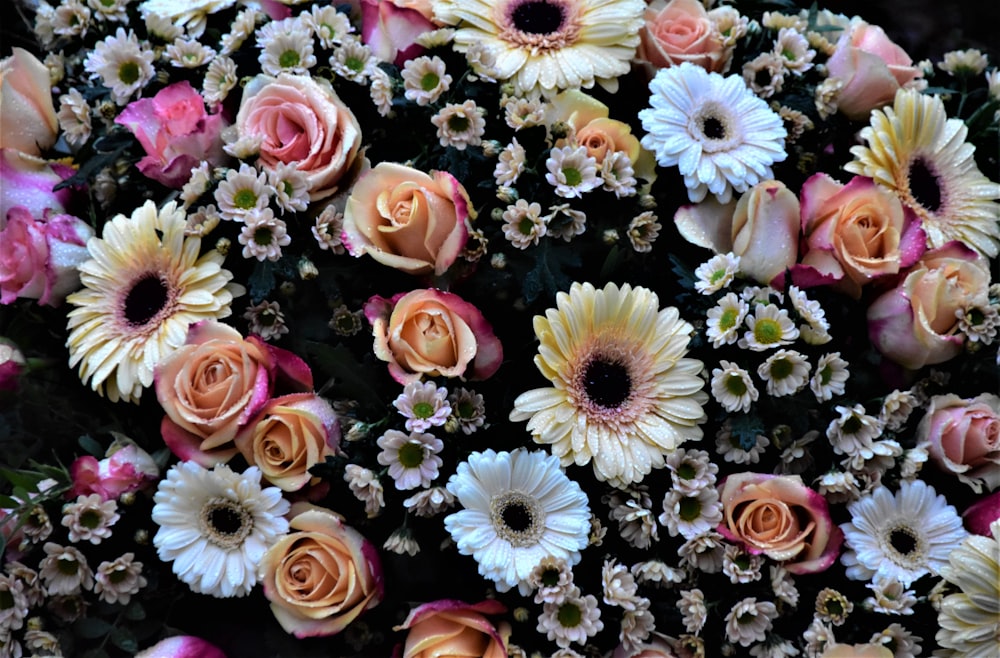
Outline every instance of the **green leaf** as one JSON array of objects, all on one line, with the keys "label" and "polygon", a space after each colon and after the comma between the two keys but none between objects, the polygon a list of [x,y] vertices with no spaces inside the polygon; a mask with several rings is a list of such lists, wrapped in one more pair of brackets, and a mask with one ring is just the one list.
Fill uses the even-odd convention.
[{"label": "green leaf", "polygon": [[122,650],[133,654],[138,651],[138,643],[133,633],[128,628],[122,627],[117,627],[111,633],[109,637],[112,644]]},{"label": "green leaf", "polygon": [[89,435],[83,435],[79,437],[78,442],[81,448],[91,455],[99,459],[103,458],[105,454],[105,450],[100,443]]},{"label": "green leaf", "polygon": [[126,608],[124,611],[124,617],[131,621],[138,621],[146,618],[146,612],[143,606],[137,601],[132,601]]},{"label": "green leaf", "polygon": [[79,636],[86,639],[94,639],[102,637],[112,630],[113,626],[105,620],[97,618],[85,618],[76,621],[73,625],[74,633]]},{"label": "green leaf", "polygon": [[252,303],[256,304],[262,301],[269,295],[276,285],[275,268],[271,262],[266,260],[257,263],[248,281],[249,285],[249,290]]},{"label": "green leaf", "polygon": [[[37,482],[42,479],[40,475],[35,473],[4,468],[0,468],[0,476],[10,483],[16,489],[21,489],[33,492],[37,492]],[[15,492],[15,496],[20,498],[21,496]]]}]

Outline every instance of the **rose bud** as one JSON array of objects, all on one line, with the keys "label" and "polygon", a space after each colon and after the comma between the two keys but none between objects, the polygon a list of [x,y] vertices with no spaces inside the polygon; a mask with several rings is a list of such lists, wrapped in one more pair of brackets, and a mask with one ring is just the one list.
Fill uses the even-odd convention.
[{"label": "rose bud", "polygon": [[22,352],[13,342],[0,336],[0,392],[17,390],[19,386],[19,380],[25,369],[27,362]]},{"label": "rose bud", "polygon": [[50,147],[55,143],[59,126],[52,98],[50,76],[47,67],[32,54],[22,48],[14,47],[11,56],[0,61],[0,137],[0,148],[16,150],[29,155],[39,155],[41,151]]},{"label": "rose bud", "polygon": [[123,494],[137,491],[159,479],[160,471],[153,458],[133,441],[118,434],[106,453],[106,457],[99,461],[91,456],[81,456],[74,461],[70,468],[73,484],[67,495],[74,498],[81,495],[98,494],[105,500],[117,499]]},{"label": "rose bud", "polygon": [[470,604],[455,600],[439,600],[424,604],[411,610],[405,621],[393,630],[408,630],[401,658],[435,658],[441,656],[472,656],[484,658],[505,658],[507,654],[506,644],[510,634],[510,627],[505,622],[496,627],[484,616],[504,613],[506,609],[499,601],[487,600],[477,604]]}]

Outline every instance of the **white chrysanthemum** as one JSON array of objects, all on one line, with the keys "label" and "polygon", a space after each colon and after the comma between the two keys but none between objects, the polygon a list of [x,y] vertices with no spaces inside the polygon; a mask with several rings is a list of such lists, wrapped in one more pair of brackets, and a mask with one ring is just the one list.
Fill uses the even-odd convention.
[{"label": "white chrysanthemum", "polygon": [[502,230],[506,239],[514,246],[520,249],[525,249],[529,246],[538,244],[540,238],[546,234],[546,225],[545,220],[541,215],[541,206],[537,203],[529,203],[524,199],[519,199],[513,204],[508,206],[502,214],[503,221]]},{"label": "white chrysanthemum", "polygon": [[734,279],[739,270],[740,257],[730,252],[725,254],[717,254],[701,265],[695,271],[695,289],[702,294],[710,295],[728,286]]},{"label": "white chrysanthemum", "polygon": [[282,254],[281,248],[290,244],[291,238],[287,234],[287,227],[284,221],[274,217],[272,210],[268,207],[262,210],[254,209],[249,210],[243,217],[244,224],[238,237],[239,244],[243,245],[242,254],[244,258],[255,258],[259,261],[268,260],[273,262],[278,260]]},{"label": "white chrysanthemum", "polygon": [[492,62],[490,74],[499,79],[513,81],[516,95],[525,95],[537,89],[549,92],[580,87],[589,88],[597,82],[614,90],[616,78],[628,72],[640,39],[645,3],[639,0],[440,0],[434,2],[435,20],[458,27],[454,34],[454,48],[460,52],[480,49]]},{"label": "white chrysanthemum", "polygon": [[746,319],[747,330],[738,342],[739,347],[755,351],[764,351],[771,348],[792,343],[799,335],[799,331],[792,322],[787,311],[773,304],[759,304],[755,307],[753,315],[748,315]]},{"label": "white chrysanthemum", "polygon": [[205,74],[203,85],[203,96],[207,105],[214,107],[223,102],[231,90],[236,86],[238,79],[235,62],[229,57],[218,55],[210,63]]},{"label": "white chrysanthemum", "polygon": [[404,64],[401,74],[404,86],[404,94],[407,99],[415,102],[420,106],[425,106],[437,101],[444,92],[448,91],[453,80],[452,76],[447,73],[445,62],[437,56],[431,57],[424,56],[408,60]]},{"label": "white chrysanthemum", "polygon": [[774,620],[778,615],[776,607],[772,602],[759,602],[753,597],[744,599],[735,605],[725,617],[727,639],[731,642],[747,647],[755,642],[761,642],[765,640]]},{"label": "white chrysanthemum", "polygon": [[580,561],[580,551],[587,546],[590,530],[590,512],[586,495],[577,483],[569,479],[560,469],[558,459],[543,452],[520,449],[507,453],[490,450],[472,453],[449,480],[447,488],[465,508],[446,517],[444,523],[462,555],[472,555],[479,565],[479,574],[496,582],[497,590],[504,592],[516,586],[523,596],[532,590],[527,578],[544,557],[562,558],[571,566]]},{"label": "white chrysanthemum", "polygon": [[749,304],[734,293],[730,292],[723,296],[714,307],[707,312],[706,329],[706,338],[712,342],[713,347],[718,348],[723,345],[735,343],[739,337],[739,330],[749,310]]},{"label": "white chrysanthemum", "polygon": [[548,172],[545,176],[547,182],[556,188],[555,193],[559,196],[566,198],[580,198],[583,194],[601,186],[602,180],[598,175],[597,160],[589,155],[585,146],[567,146],[552,149],[545,163]]},{"label": "white chrysanthemum", "polygon": [[119,105],[125,105],[134,93],[145,86],[155,75],[152,63],[155,57],[153,51],[145,44],[141,44],[133,31],[119,27],[114,35],[96,43],[93,50],[88,54],[84,62],[84,69],[96,77],[100,77],[103,84],[110,89],[113,100]]},{"label": "white chrysanthemum", "polygon": [[213,60],[216,54],[214,50],[193,39],[187,39],[177,38],[165,49],[164,56],[174,67],[192,69],[197,68]]},{"label": "white chrysanthemum", "polygon": [[665,526],[671,536],[680,535],[687,539],[691,539],[710,531],[723,521],[722,507],[717,490],[713,487],[707,487],[688,496],[675,490],[669,490],[664,497],[663,504],[664,511],[657,519]]},{"label": "white chrysanthemum", "polygon": [[329,49],[343,42],[343,37],[354,31],[348,16],[338,10],[333,5],[324,7],[313,6],[310,13],[302,13],[301,18],[305,25],[309,27],[323,48]]},{"label": "white chrysanthemum", "polygon": [[810,380],[810,387],[818,401],[826,401],[844,393],[846,388],[846,382],[849,377],[848,362],[841,358],[839,352],[824,354],[817,362],[815,371]]},{"label": "white chrysanthemum", "polygon": [[589,595],[583,596],[575,586],[571,593],[559,602],[547,602],[543,604],[543,611],[539,618],[536,630],[540,633],[546,633],[547,639],[556,643],[559,647],[566,648],[572,643],[586,644],[588,639],[602,630],[604,625],[600,618],[601,613],[596,597]]},{"label": "white chrysanthemum", "polygon": [[809,378],[809,364],[807,359],[797,351],[791,350],[779,349],[760,365],[758,369],[758,375],[766,382],[766,390],[768,394],[777,397],[787,396],[796,393],[805,385]]},{"label": "white chrysanthemum", "polygon": [[728,203],[734,192],[742,192],[762,181],[773,177],[771,165],[786,158],[784,143],[787,132],[780,117],[762,100],[752,93],[739,75],[725,77],[688,62],[659,70],[650,85],[652,107],[640,111],[638,115],[647,134],[641,140],[642,146],[654,153],[659,165],[665,167],[677,166],[685,181],[691,202],[701,202],[710,191],[722,203]]},{"label": "white chrysanthemum", "polygon": [[482,136],[485,130],[484,110],[478,107],[474,101],[468,99],[461,104],[447,104],[430,120],[437,129],[437,136],[442,147],[450,146],[458,150],[464,150],[469,146],[479,146],[482,142]]},{"label": "white chrysanthemum", "polygon": [[[258,60],[264,73],[274,76],[284,73],[301,75],[308,74],[310,68],[316,65],[317,61],[314,55],[312,41],[309,37],[309,30],[296,21],[283,30],[265,34],[264,28],[258,31],[258,45],[261,49]],[[270,22],[268,26],[276,24]]]},{"label": "white chrysanthemum", "polygon": [[433,435],[419,431],[412,431],[408,434],[390,429],[377,440],[377,444],[382,450],[377,457],[377,461],[384,466],[388,466],[388,474],[394,481],[397,490],[409,490],[419,487],[427,487],[437,476],[443,461],[438,455],[444,447],[443,441]]},{"label": "white chrysanthemum", "polygon": [[666,466],[670,471],[673,488],[685,495],[692,495],[703,489],[714,485],[719,468],[710,458],[708,452],[701,450],[686,450],[682,448],[678,448],[666,458]]},{"label": "white chrysanthemum", "polygon": [[871,580],[878,578],[898,580],[906,586],[927,573],[938,574],[947,563],[949,554],[968,535],[955,509],[931,487],[921,480],[911,482],[903,481],[895,495],[883,486],[848,506],[852,518],[850,522],[841,525],[847,546],[851,549],[841,556],[842,563],[847,566],[847,577],[857,580]]},{"label": "white chrysanthemum", "polygon": [[194,37],[200,36],[205,28],[207,15],[229,8],[235,4],[237,0],[146,0],[139,5],[140,12],[144,19],[151,13],[169,19],[177,26],[185,27],[190,35]]},{"label": "white chrysanthemum", "polygon": [[494,177],[498,186],[507,185],[513,185],[524,171],[525,167],[526,153],[524,148],[518,142],[516,138],[513,138],[510,144],[505,147],[499,155],[497,164],[494,171]]},{"label": "white chrysanthemum", "polygon": [[343,41],[342,45],[336,48],[330,58],[329,62],[331,67],[336,74],[347,79],[360,84],[365,82],[376,65],[377,61],[374,57],[369,46],[365,45],[357,38],[348,35]]},{"label": "white chrysanthemum", "polygon": [[744,412],[748,411],[752,403],[758,399],[759,394],[750,377],[749,373],[735,363],[725,360],[720,360],[720,368],[712,369],[711,390],[714,398],[727,412]]},{"label": "white chrysanthemum", "polygon": [[222,463],[208,470],[193,462],[181,462],[171,468],[158,486],[151,517],[160,527],[153,540],[161,561],[172,561],[173,572],[195,592],[222,598],[245,596],[258,581],[257,569],[267,549],[288,530],[288,522],[284,517],[291,507],[277,487],[261,488],[261,470],[252,466],[240,475]]},{"label": "white chrysanthemum", "polygon": [[638,182],[635,177],[635,173],[631,160],[625,151],[615,151],[607,154],[601,164],[600,174],[603,184],[602,189],[615,194],[616,198],[628,197],[636,195],[636,186]]}]

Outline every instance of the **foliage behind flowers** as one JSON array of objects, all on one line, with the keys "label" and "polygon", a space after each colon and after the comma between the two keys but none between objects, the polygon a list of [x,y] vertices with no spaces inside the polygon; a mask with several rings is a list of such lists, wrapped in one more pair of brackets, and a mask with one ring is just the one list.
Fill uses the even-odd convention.
[{"label": "foliage behind flowers", "polygon": [[997,645],[1000,453],[1000,287],[997,258],[1000,242],[1000,72],[975,49],[947,53],[940,62],[916,62],[876,24],[791,3],[612,0],[319,2],[66,0],[33,3],[37,57],[22,48],[0,64],[0,412],[0,553],[0,655],[114,656],[219,651],[230,656],[404,655],[679,656],[988,655]]}]

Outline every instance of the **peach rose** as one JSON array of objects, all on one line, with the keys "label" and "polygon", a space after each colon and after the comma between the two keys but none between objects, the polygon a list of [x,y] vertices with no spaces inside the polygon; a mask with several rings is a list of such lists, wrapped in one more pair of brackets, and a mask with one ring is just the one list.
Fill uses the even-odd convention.
[{"label": "peach rose", "polygon": [[424,604],[411,610],[405,621],[393,630],[408,630],[402,655],[398,658],[435,658],[441,656],[488,658],[505,658],[507,654],[506,644],[510,634],[510,627],[505,622],[496,627],[484,616],[500,614],[506,611],[505,607],[496,600],[488,600],[472,605],[458,600],[439,600]]},{"label": "peach rose", "polygon": [[14,149],[29,155],[37,155],[55,143],[59,126],[52,99],[50,77],[47,67],[33,55],[24,49],[15,47],[11,56],[0,61],[0,148]]},{"label": "peach rose", "polygon": [[428,174],[399,164],[383,162],[361,176],[352,190],[344,212],[343,233],[345,245],[354,257],[367,253],[381,263],[412,274],[443,274],[457,258],[468,237],[468,221],[477,217],[466,190],[450,173],[437,171]]},{"label": "peach rose", "polygon": [[757,184],[744,193],[736,203],[722,204],[710,198],[702,203],[680,207],[674,217],[675,224],[683,237],[692,243],[712,250],[716,253],[733,253],[740,257],[739,271],[763,284],[769,284],[795,263],[797,256],[800,219],[800,206],[797,198],[782,182],[772,180]]},{"label": "peach rose", "polygon": [[917,263],[907,271],[898,285],[877,298],[867,311],[869,336],[874,346],[887,358],[909,369],[915,369],[949,360],[962,351],[965,339],[958,329],[957,310],[989,303],[987,298],[990,275],[986,259],[958,242],[951,242],[939,248],[927,251]]},{"label": "peach rose", "polygon": [[774,560],[782,562],[785,570],[798,575],[822,571],[830,567],[836,559],[843,540],[843,533],[831,520],[826,500],[821,495],[804,485],[799,475],[774,475],[747,472],[731,475],[719,486],[724,518],[717,530],[729,539],[741,543],[753,554],[763,554]]},{"label": "peach rose", "polygon": [[366,317],[373,327],[375,356],[389,363],[390,374],[398,383],[405,384],[417,381],[423,376],[463,377],[467,375],[472,379],[487,379],[498,369],[502,360],[502,345],[478,309],[455,294],[434,289],[418,289],[405,294],[399,294],[390,299],[374,296],[367,302],[364,309]]},{"label": "peach rose", "polygon": [[337,191],[342,180],[350,177],[362,161],[358,156],[361,140],[360,125],[351,111],[339,98],[329,83],[317,77],[282,74],[275,78],[259,74],[246,85],[235,123],[240,138],[260,138],[260,162],[266,168],[273,168],[280,163],[291,164],[307,175],[310,200],[314,201],[329,197]]},{"label": "peach rose", "polygon": [[728,63],[729,53],[725,47],[723,37],[699,0],[653,0],[646,9],[644,15],[645,26],[640,30],[641,40],[636,59],[648,62],[659,69],[674,66],[686,61],[712,72],[722,72]]},{"label": "peach rose", "polygon": [[893,658],[893,652],[886,647],[878,644],[858,644],[854,645],[840,644],[832,644],[827,646],[823,653],[819,655],[819,658]]},{"label": "peach rose", "polygon": [[902,205],[897,196],[877,185],[869,178],[855,177],[845,186],[826,174],[821,173],[813,176],[804,183],[801,192],[801,220],[806,252],[792,272],[795,283],[806,286],[832,283],[834,287],[856,298],[860,298],[862,286],[879,277],[896,273],[917,261],[926,248],[926,237],[914,215]]},{"label": "peach rose", "polygon": [[265,479],[284,491],[297,491],[319,479],[311,477],[309,468],[338,453],[341,435],[339,421],[335,412],[328,402],[314,393],[287,394],[270,400],[250,422],[246,424],[233,441],[248,463],[260,468]]},{"label": "peach rose", "polygon": [[871,25],[859,19],[854,19],[846,32],[842,34],[836,45],[835,51],[827,63],[829,77],[841,80],[843,84],[836,98],[838,111],[853,121],[867,119],[870,112],[893,101],[897,91],[922,76],[922,72],[903,49],[890,40],[881,27]]},{"label": "peach rose", "polygon": [[159,402],[166,414],[161,424],[161,433],[168,447],[182,460],[192,460],[207,468],[229,460],[238,450],[232,443],[240,429],[250,421],[271,397],[278,376],[283,375],[299,390],[312,388],[312,379],[307,366],[295,355],[267,344],[255,336],[246,339],[236,330],[219,322],[204,321],[190,326],[185,344],[161,361],[156,368],[154,385]]},{"label": "peach rose", "polygon": [[299,638],[333,635],[342,631],[363,612],[376,606],[382,599],[384,586],[380,561],[375,547],[353,528],[344,525],[342,517],[332,511],[304,503],[297,503],[292,506],[289,533],[270,548],[263,557],[260,570],[265,597],[270,601],[273,614],[283,629]]},{"label": "peach rose", "polygon": [[940,468],[956,475],[976,492],[981,494],[983,483],[991,491],[1000,486],[1000,398],[993,394],[985,393],[971,399],[963,399],[953,394],[932,397],[927,412],[917,428],[917,442],[929,442],[929,452],[931,457]]}]

